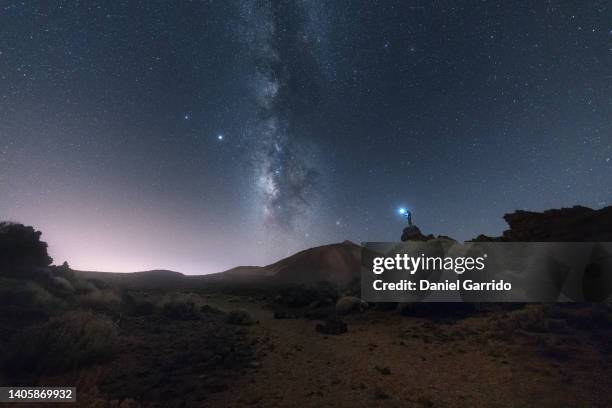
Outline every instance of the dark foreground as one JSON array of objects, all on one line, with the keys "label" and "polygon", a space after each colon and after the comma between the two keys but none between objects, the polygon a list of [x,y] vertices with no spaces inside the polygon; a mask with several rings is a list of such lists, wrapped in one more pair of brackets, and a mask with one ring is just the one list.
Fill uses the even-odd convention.
[{"label": "dark foreground", "polygon": [[[344,406],[459,407],[490,406],[507,407],[612,406],[612,395],[604,390],[612,389],[612,309],[607,305],[519,305],[515,307],[458,305],[421,305],[406,307],[376,305],[341,316],[347,331],[339,334],[323,333],[314,328],[336,313],[326,297],[300,306],[294,294],[263,294],[249,297],[224,294],[122,290],[108,287],[81,299],[47,321],[30,314],[30,322],[19,319],[24,331],[4,338],[5,361],[1,383],[9,385],[77,385],[79,406],[113,407],[234,406]],[[4,335],[14,322],[5,315],[3,325]]]}]

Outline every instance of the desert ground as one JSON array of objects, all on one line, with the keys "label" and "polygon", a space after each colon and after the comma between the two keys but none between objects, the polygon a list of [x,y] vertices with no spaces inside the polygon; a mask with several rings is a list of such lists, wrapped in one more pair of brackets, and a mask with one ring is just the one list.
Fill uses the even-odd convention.
[{"label": "desert ground", "polygon": [[264,297],[218,294],[174,293],[175,298],[200,306],[197,315],[166,315],[122,316],[117,325],[119,344],[113,356],[101,363],[55,375],[41,374],[38,385],[73,384],[77,386],[80,406],[113,407],[163,407],[167,406],[238,407],[328,407],[370,406],[393,407],[465,407],[484,406],[507,407],[612,407],[612,376],[612,349],[608,342],[611,326],[595,330],[590,326],[608,318],[588,308],[550,305],[524,305],[503,310],[471,310],[462,305],[449,305],[463,310],[455,314],[429,305],[426,310],[395,310],[379,305],[342,316],[348,330],[340,334],[324,334],[315,329],[321,320],[303,316],[304,308],[278,310]]},{"label": "desert ground", "polygon": [[[274,319],[272,313],[253,303],[229,303],[222,297],[212,299],[212,303],[222,308],[237,306],[249,311],[260,323],[252,328],[258,340],[260,367],[235,382],[228,390],[211,396],[210,403],[219,406],[366,406],[463,407],[486,406],[512,407],[607,406],[612,405],[612,394],[599,391],[612,389],[612,356],[603,354],[588,338],[556,336],[543,340],[534,332],[511,329],[510,337],[505,337],[491,328],[501,316],[479,316],[447,321],[402,316],[394,312],[373,311],[347,317],[348,331],[341,335],[323,335],[315,331],[313,321],[301,319]],[[514,313],[519,316],[524,312],[537,314],[540,306],[532,306]],[[541,341],[558,342],[557,348],[544,350]],[[555,351],[556,355],[546,356],[547,352]]]}]

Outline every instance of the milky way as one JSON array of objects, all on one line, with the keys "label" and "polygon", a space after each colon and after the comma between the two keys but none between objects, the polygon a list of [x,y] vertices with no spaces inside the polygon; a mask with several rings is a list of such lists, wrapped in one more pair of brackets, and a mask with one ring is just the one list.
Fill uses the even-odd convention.
[{"label": "milky way", "polygon": [[258,109],[258,119],[252,142],[252,163],[254,170],[257,205],[268,233],[298,234],[309,225],[317,204],[317,187],[320,177],[312,147],[308,143],[311,130],[305,122],[317,107],[318,74],[319,70],[311,41],[305,30],[307,14],[302,7],[302,2],[255,2],[243,4],[243,15],[247,25],[248,45],[253,47],[252,57],[254,65],[254,95]]}]

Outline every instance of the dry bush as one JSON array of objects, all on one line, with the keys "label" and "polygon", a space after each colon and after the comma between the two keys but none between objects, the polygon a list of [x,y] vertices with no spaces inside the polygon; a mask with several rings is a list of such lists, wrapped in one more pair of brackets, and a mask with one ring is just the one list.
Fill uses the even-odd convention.
[{"label": "dry bush", "polygon": [[549,333],[558,334],[567,332],[569,329],[567,315],[564,310],[555,305],[543,304],[528,304],[522,309],[512,311],[503,314],[497,315],[491,319],[492,326],[495,330],[500,338],[508,338],[518,332],[524,332],[544,334]]},{"label": "dry bush", "polygon": [[297,285],[288,287],[281,290],[274,300],[276,304],[278,304],[293,308],[308,306],[314,302],[333,303],[339,298],[339,293],[336,285],[326,282],[318,282],[314,284]]},{"label": "dry bush", "polygon": [[159,305],[159,310],[162,315],[170,319],[179,320],[194,320],[199,318],[198,308],[195,301],[193,300],[191,296],[181,294],[163,298]]},{"label": "dry bush", "polygon": [[118,335],[116,327],[110,319],[90,312],[78,311],[72,311],[51,319],[43,325],[35,326],[13,336],[6,349],[5,368],[16,375],[61,372],[82,367],[103,361],[111,357],[118,344]]},{"label": "dry bush", "polygon": [[116,291],[109,289],[104,289],[102,290],[95,290],[80,296],[79,297],[79,302],[82,307],[98,311],[110,312],[115,313],[119,311],[121,306],[122,300],[120,295]]},{"label": "dry bush", "polygon": [[544,324],[546,316],[543,308],[539,305],[534,306],[529,306],[524,309],[510,312],[505,320],[506,327],[513,330],[524,330],[534,332],[543,332],[547,331]]},{"label": "dry bush", "polygon": [[0,309],[3,315],[25,318],[37,316],[42,316],[47,317],[64,310],[66,303],[61,299],[55,296],[46,289],[37,283],[32,281],[0,278]]},{"label": "dry bush", "polygon": [[206,300],[200,295],[192,293],[183,293],[179,292],[164,296],[158,303],[158,311],[164,316],[171,319],[180,320],[189,320],[198,319],[204,315],[211,315],[223,313],[221,311],[207,304]]},{"label": "dry bush", "polygon": [[214,315],[217,314],[221,314],[224,312],[219,309],[215,307],[211,306],[207,304],[205,304],[200,307],[200,312],[204,314],[210,314]]}]

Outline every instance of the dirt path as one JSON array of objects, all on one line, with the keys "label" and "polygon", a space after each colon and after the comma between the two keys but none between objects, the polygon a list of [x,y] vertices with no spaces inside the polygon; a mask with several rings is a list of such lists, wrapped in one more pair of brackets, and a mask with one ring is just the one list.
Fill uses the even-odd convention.
[{"label": "dirt path", "polygon": [[612,397],[601,390],[612,389],[612,378],[610,370],[595,353],[583,352],[580,358],[561,364],[530,351],[481,334],[478,329],[483,323],[480,318],[466,319],[453,325],[435,324],[423,319],[407,318],[388,312],[370,312],[348,318],[349,332],[339,336],[325,336],[313,330],[316,322],[302,319],[275,320],[271,312],[254,303],[244,301],[232,302],[222,298],[212,298],[211,303],[224,310],[245,309],[260,321],[253,329],[258,342],[261,365],[253,372],[231,384],[228,390],[211,396],[208,403],[212,406],[311,407],[369,407],[373,406],[410,407],[464,407],[487,406],[509,407],[612,406]]}]

